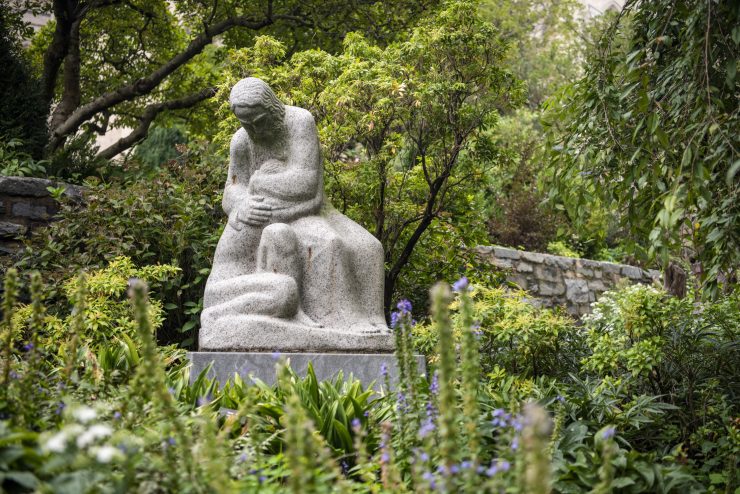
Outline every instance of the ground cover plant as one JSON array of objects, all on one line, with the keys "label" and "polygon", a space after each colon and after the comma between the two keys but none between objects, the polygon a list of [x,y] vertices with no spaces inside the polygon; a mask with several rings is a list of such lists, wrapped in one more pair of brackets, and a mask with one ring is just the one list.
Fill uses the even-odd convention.
[{"label": "ground cover plant", "polygon": [[[152,334],[162,318],[162,303],[147,300],[147,283],[160,283],[177,271],[170,266],[137,267],[123,257],[102,269],[71,278],[66,285],[73,309],[44,308],[41,276],[19,277],[14,269],[6,275],[3,309],[0,486],[11,492],[460,492],[732,492],[737,486],[737,344],[740,301],[736,295],[711,303],[676,299],[653,287],[629,287],[606,294],[580,329],[562,314],[526,305],[519,293],[470,285],[467,279],[433,288],[430,321],[417,326],[408,301],[401,301],[392,316],[400,378],[394,391],[382,380],[368,388],[341,373],[334,381],[319,382],[311,370],[302,378],[285,366],[288,355],[275,354],[277,384],[273,386],[236,377],[222,386],[202,374],[191,379],[183,350],[157,346]],[[429,376],[420,375],[412,355],[421,348],[429,355]],[[22,284],[30,284],[30,304],[19,303],[16,298]]]}]

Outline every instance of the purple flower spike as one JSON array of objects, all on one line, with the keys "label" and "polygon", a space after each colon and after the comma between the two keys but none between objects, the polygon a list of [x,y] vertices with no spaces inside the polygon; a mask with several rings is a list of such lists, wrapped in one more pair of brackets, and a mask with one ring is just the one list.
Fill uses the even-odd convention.
[{"label": "purple flower spike", "polygon": [[511,445],[511,450],[514,451],[518,450],[519,444],[519,439],[518,437],[514,437],[512,440]]},{"label": "purple flower spike", "polygon": [[356,430],[360,429],[361,425],[361,423],[359,419],[358,418],[354,418],[351,422],[351,427]]},{"label": "purple flower spike", "polygon": [[452,285],[453,290],[456,292],[461,292],[466,291],[469,285],[469,281],[467,277],[463,276]]},{"label": "purple flower spike", "polygon": [[388,376],[388,370],[387,365],[384,361],[383,363],[381,363],[380,371],[381,375],[384,379]]},{"label": "purple flower spike", "polygon": [[603,431],[602,436],[603,439],[606,440],[613,438],[615,436],[616,430],[614,427],[609,427]]},{"label": "purple flower spike", "polygon": [[390,327],[394,329],[397,327],[401,319],[401,313],[395,311],[391,313],[391,316]]},{"label": "purple flower spike", "polygon": [[397,307],[401,313],[402,314],[410,313],[412,309],[412,305],[410,301],[404,299],[400,301],[399,301],[397,305]]}]

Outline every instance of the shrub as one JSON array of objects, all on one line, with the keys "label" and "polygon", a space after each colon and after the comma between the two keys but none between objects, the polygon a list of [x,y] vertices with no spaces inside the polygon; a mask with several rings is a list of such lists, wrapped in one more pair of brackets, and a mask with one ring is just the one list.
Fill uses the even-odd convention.
[{"label": "shrub", "polygon": [[[120,255],[128,256],[134,264],[167,263],[180,269],[168,281],[157,286],[157,294],[167,312],[159,336],[161,343],[179,342],[186,347],[196,341],[202,297],[214,250],[220,234],[219,222],[223,220],[220,208],[222,183],[226,168],[225,162],[204,148],[193,145],[179,158],[152,172],[143,171],[135,165],[128,169],[127,179],[99,184],[88,182],[84,207],[72,201],[63,202],[58,220],[45,229],[35,230],[18,265],[23,269],[39,269],[53,285],[59,286],[71,270],[82,268],[100,268]],[[50,294],[50,302],[63,302],[59,292]]]},{"label": "shrub", "polygon": [[[490,288],[476,285],[472,290],[473,306],[473,319],[477,327],[481,357],[481,368],[482,376],[500,369],[510,374],[525,377],[535,377],[545,375],[552,377],[561,376],[577,370],[579,357],[584,349],[583,333],[577,328],[574,320],[560,309],[539,308],[533,305],[524,291],[505,288]],[[424,353],[429,353],[438,338],[429,324],[415,327],[417,347]],[[459,339],[464,322],[459,311],[460,301],[455,301],[452,305],[454,326]]]}]

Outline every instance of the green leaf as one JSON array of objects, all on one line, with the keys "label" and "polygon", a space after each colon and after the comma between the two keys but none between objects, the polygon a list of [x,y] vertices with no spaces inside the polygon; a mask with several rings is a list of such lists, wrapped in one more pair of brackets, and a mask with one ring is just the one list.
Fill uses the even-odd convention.
[{"label": "green leaf", "polygon": [[731,166],[728,170],[726,177],[726,181],[728,186],[732,186],[732,183],[735,177],[740,169],[740,160],[736,160]]}]

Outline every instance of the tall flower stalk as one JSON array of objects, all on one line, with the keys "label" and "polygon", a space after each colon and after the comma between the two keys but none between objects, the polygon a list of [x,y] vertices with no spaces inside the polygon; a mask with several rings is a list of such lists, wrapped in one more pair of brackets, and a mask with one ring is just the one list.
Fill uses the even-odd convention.
[{"label": "tall flower stalk", "polygon": [[453,474],[459,456],[456,429],[457,415],[455,393],[456,367],[456,357],[452,326],[450,318],[449,307],[451,299],[451,291],[446,284],[439,283],[433,287],[431,292],[433,321],[437,329],[439,336],[439,431],[440,442],[439,447],[442,475],[442,487],[444,492],[455,492]]}]

